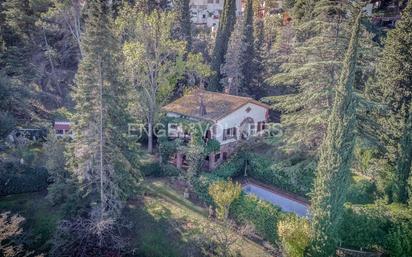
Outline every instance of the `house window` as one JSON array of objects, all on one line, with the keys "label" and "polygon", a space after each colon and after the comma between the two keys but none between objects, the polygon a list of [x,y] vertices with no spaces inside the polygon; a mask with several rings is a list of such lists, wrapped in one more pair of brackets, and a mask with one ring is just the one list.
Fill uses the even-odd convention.
[{"label": "house window", "polygon": [[251,107],[247,107],[245,111],[248,113],[251,111]]},{"label": "house window", "polygon": [[227,160],[227,152],[223,152],[223,157],[222,155],[223,159],[223,160]]},{"label": "house window", "polygon": [[177,125],[175,124],[170,124],[170,128],[173,129],[177,129]]},{"label": "house window", "polygon": [[56,134],[64,134],[64,130],[60,129],[58,129],[57,131],[56,129]]},{"label": "house window", "polygon": [[215,3],[218,4],[219,4],[219,0],[216,0]]},{"label": "house window", "polygon": [[216,154],[214,159],[216,159],[213,161],[217,162],[220,158],[220,153]]},{"label": "house window", "polygon": [[236,127],[232,127],[234,128],[224,129],[223,134],[223,140],[227,140],[229,139],[236,138]]},{"label": "house window", "polygon": [[249,126],[250,135],[251,135],[255,134],[256,130],[256,124],[255,123],[251,123]]},{"label": "house window", "polygon": [[214,1],[212,0],[208,0],[207,4],[208,3],[209,4],[213,4]]},{"label": "house window", "polygon": [[258,121],[258,126],[257,130],[260,131],[265,129],[266,127],[265,122],[263,121],[259,122]]}]

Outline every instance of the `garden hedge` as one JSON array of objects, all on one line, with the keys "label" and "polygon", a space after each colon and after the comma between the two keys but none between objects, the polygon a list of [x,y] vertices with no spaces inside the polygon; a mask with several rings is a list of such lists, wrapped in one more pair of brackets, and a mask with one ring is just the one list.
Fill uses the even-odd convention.
[{"label": "garden hedge", "polygon": [[316,165],[313,161],[308,160],[306,161],[294,162],[290,160],[282,161],[276,163],[272,160],[267,159],[253,153],[249,158],[249,163],[248,176],[267,184],[270,184],[285,190],[305,197],[310,192],[313,183]]}]

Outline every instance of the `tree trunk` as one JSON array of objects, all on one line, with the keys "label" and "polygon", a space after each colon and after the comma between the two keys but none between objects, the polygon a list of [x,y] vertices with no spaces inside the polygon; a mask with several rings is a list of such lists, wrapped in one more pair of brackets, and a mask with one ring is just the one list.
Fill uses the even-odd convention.
[{"label": "tree trunk", "polygon": [[148,148],[147,148],[149,153],[153,153],[153,121],[154,120],[150,119],[148,121]]}]

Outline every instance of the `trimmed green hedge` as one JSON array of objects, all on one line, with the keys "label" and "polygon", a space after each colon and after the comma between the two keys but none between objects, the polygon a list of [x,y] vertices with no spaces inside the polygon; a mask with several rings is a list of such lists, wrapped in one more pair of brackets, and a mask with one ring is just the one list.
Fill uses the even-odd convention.
[{"label": "trimmed green hedge", "polygon": [[312,161],[308,160],[294,162],[292,160],[275,163],[272,161],[255,154],[252,154],[249,159],[249,164],[248,175],[253,178],[264,183],[273,185],[285,190],[305,197],[311,190],[315,175],[316,164]]},{"label": "trimmed green hedge", "polygon": [[390,205],[378,204],[372,204],[368,205],[347,205],[344,211],[343,222],[340,231],[340,235],[343,246],[353,248],[365,248],[373,250],[378,249],[384,250],[394,257],[401,257],[412,256],[412,210],[408,207],[395,204]]},{"label": "trimmed green hedge", "polygon": [[47,170],[44,168],[34,168],[23,165],[12,163],[6,163],[0,166],[0,195],[2,196],[12,194],[26,193],[33,192],[41,191],[46,189],[48,185],[48,178],[49,176]]},{"label": "trimmed green hedge", "polygon": [[230,216],[237,222],[241,224],[249,223],[254,225],[256,232],[260,235],[266,240],[270,241],[271,243],[275,243],[278,238],[277,231],[277,224],[283,214],[279,208],[267,202],[260,200],[253,196],[242,194],[241,197],[233,202],[230,208]]}]

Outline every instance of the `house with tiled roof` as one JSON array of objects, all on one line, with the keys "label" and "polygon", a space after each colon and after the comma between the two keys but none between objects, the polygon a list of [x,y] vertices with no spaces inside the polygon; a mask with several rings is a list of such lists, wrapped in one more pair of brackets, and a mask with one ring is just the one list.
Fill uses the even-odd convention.
[{"label": "house with tiled roof", "polygon": [[[182,118],[194,121],[207,121],[212,126],[205,132],[204,139],[216,139],[220,144],[220,151],[211,153],[207,158],[209,169],[213,169],[219,164],[226,160],[234,151],[238,142],[264,130],[268,119],[269,106],[249,97],[236,96],[223,93],[212,92],[201,89],[195,89],[178,99],[162,108],[168,117]],[[169,137],[184,137],[186,132],[177,126],[168,128]],[[177,154],[176,159],[176,164],[179,168],[185,160],[185,156]]]}]

